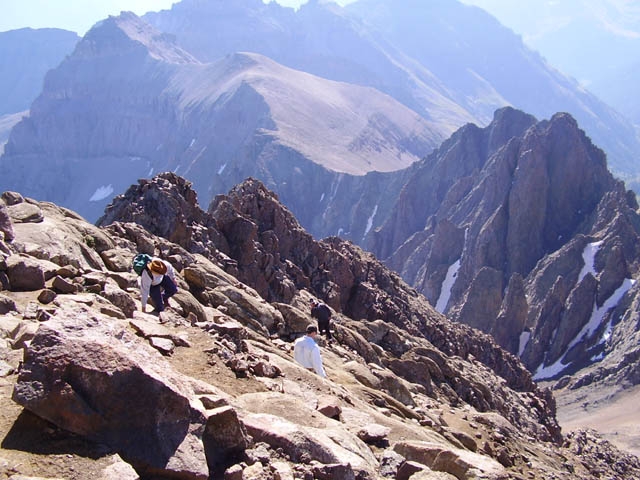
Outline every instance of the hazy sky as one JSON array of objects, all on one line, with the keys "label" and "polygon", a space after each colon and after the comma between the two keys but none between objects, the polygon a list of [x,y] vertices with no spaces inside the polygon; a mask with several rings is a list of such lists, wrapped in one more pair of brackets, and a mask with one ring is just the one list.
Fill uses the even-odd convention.
[{"label": "hazy sky", "polygon": [[[74,31],[82,35],[96,23],[110,15],[117,15],[124,10],[132,11],[140,16],[149,11],[156,11],[169,8],[178,0],[0,0],[0,32],[26,27],[37,28],[51,27]],[[281,5],[296,7],[307,0],[277,0]],[[337,3],[344,4],[354,0],[337,0]]]}]

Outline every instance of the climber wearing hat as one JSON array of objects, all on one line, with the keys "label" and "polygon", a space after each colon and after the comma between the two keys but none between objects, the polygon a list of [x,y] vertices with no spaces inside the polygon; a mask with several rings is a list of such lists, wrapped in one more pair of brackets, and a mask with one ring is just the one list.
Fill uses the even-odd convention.
[{"label": "climber wearing hat", "polygon": [[159,313],[169,306],[169,298],[177,292],[177,288],[175,278],[175,271],[173,267],[170,263],[156,257],[154,257],[152,261],[148,263],[140,277],[141,303],[141,310],[146,313],[146,304],[150,295],[155,307],[153,313]]}]

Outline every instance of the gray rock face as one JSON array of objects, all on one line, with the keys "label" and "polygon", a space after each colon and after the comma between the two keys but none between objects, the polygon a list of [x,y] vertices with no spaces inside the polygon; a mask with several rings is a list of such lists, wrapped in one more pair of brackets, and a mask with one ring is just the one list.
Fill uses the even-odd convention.
[{"label": "gray rock face", "polygon": [[[627,291],[631,295],[640,262],[638,245],[640,225],[635,198],[607,170],[604,154],[592,144],[568,114],[558,114],[549,121],[534,123],[532,118],[510,109],[497,112],[494,122],[485,129],[465,127],[415,168],[384,225],[376,231],[370,247],[440,309],[457,320],[494,335],[502,346],[521,356],[527,366],[541,378],[572,372],[591,363],[603,351],[602,342],[608,337],[606,324],[616,324],[611,312]],[[613,352],[617,345],[607,343],[606,352]]]}]

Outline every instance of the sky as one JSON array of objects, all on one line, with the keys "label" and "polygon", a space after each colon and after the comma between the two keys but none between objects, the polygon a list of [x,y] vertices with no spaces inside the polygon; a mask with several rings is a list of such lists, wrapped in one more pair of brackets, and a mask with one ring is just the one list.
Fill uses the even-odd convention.
[{"label": "sky", "polygon": [[[82,36],[97,22],[111,15],[117,15],[122,11],[132,11],[138,15],[142,15],[149,11],[157,11],[170,8],[178,0],[0,0],[0,32],[10,30],[28,27],[35,28],[59,28],[76,32]],[[277,0],[282,6],[297,7],[307,0]],[[339,0],[335,3],[344,4],[354,0]]]}]

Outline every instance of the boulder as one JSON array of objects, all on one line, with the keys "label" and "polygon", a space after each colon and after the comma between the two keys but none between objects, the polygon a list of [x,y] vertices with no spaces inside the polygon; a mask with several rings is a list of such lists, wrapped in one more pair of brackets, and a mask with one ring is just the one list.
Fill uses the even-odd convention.
[{"label": "boulder", "polygon": [[54,301],[57,295],[58,294],[54,291],[50,289],[43,289],[38,296],[38,301],[45,305],[50,303]]},{"label": "boulder", "polygon": [[12,255],[7,258],[7,268],[6,272],[12,291],[33,291],[45,288],[45,274],[43,269],[38,261],[30,257],[19,255]]},{"label": "boulder", "polygon": [[177,303],[182,311],[183,316],[187,316],[190,314],[194,314],[198,322],[206,322],[208,317],[202,304],[196,299],[192,293],[187,290],[179,289],[177,293],[170,298],[170,306],[173,302]]},{"label": "boulder", "polygon": [[65,294],[70,294],[77,293],[80,289],[79,285],[69,281],[57,275],[53,280],[51,285],[54,291],[58,293]]},{"label": "boulder", "polygon": [[429,442],[414,442],[402,441],[394,444],[393,449],[408,460],[423,464],[436,471],[449,473],[459,479],[474,478],[478,476],[495,476],[506,473],[504,467],[494,459],[472,452]]},{"label": "boulder", "polygon": [[207,411],[208,417],[205,428],[204,438],[209,468],[213,475],[219,475],[231,463],[236,463],[240,458],[242,454],[249,444],[249,439],[244,425],[240,422],[236,410],[227,405],[212,409]]},{"label": "boulder", "polygon": [[207,416],[200,402],[196,400],[196,391],[215,393],[214,389],[175,372],[160,355],[128,333],[124,324],[95,312],[81,304],[64,304],[48,322],[41,324],[25,354],[25,361],[13,391],[13,399],[30,411],[64,429],[110,447],[138,469],[153,475],[166,475],[205,479],[209,476],[205,445],[211,442],[206,437]]},{"label": "boulder", "polygon": [[106,282],[103,291],[99,294],[106,299],[123,312],[127,318],[133,318],[133,316],[137,306],[135,300],[126,292],[110,282]]},{"label": "boulder", "polygon": [[14,205],[6,206],[7,212],[11,219],[15,223],[39,223],[43,221],[44,217],[42,210],[39,206],[32,203],[23,202]]},{"label": "boulder", "polygon": [[132,270],[132,259],[133,257],[131,251],[123,248],[115,248],[106,250],[100,252],[100,256],[108,270],[115,272],[128,272]]},{"label": "boulder", "polygon": [[283,418],[268,414],[250,414],[243,417],[242,421],[250,435],[257,441],[267,443],[274,449],[280,448],[295,462],[302,462],[312,458],[324,464],[350,464],[354,471],[363,471],[373,476],[371,469],[377,462],[371,451],[363,442],[341,429],[322,428],[316,428],[298,425]]},{"label": "boulder", "polygon": [[0,294],[0,315],[8,313],[17,310],[17,308],[14,300],[9,297]]},{"label": "boulder", "polygon": [[367,424],[357,432],[357,436],[363,441],[368,444],[372,445],[381,446],[388,444],[388,436],[391,432],[391,428],[376,424]]}]

